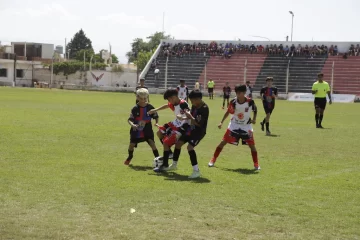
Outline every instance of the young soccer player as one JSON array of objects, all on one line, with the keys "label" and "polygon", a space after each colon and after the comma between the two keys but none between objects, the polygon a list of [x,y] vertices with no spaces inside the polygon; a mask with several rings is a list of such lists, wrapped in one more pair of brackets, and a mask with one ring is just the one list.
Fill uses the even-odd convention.
[{"label": "young soccer player", "polygon": [[189,93],[189,98],[192,104],[191,111],[185,111],[187,118],[191,120],[191,126],[188,130],[187,133],[181,136],[175,145],[175,148],[173,158],[173,162],[169,169],[170,170],[177,170],[177,164],[180,154],[182,146],[186,143],[188,143],[187,149],[193,169],[193,173],[188,178],[197,178],[201,176],[200,171],[198,166],[197,157],[195,150],[195,148],[204,137],[206,134],[206,130],[208,121],[209,113],[209,109],[206,103],[202,99],[202,94],[200,90],[194,90]]},{"label": "young soccer player", "polygon": [[[145,78],[141,78],[140,81],[140,83],[137,87],[136,85],[135,93],[134,91],[135,95],[137,94],[137,90],[142,88],[147,89],[149,88],[145,86]],[[150,103],[149,96],[148,94],[148,97],[147,102]],[[138,99],[136,97],[136,104],[138,103]]]},{"label": "young soccer player", "polygon": [[226,84],[223,88],[223,104],[222,109],[224,109],[225,104],[225,100],[227,103],[227,108],[229,105],[229,100],[231,93],[231,89],[228,82],[226,82]]},{"label": "young soccer player", "polygon": [[316,128],[323,128],[322,125],[323,116],[327,101],[326,96],[327,94],[329,98],[329,104],[332,104],[332,101],[330,92],[330,88],[329,84],[325,81],[323,80],[324,74],[319,72],[318,76],[318,80],[313,84],[312,88],[312,92],[315,96],[314,101],[314,103],[316,114],[315,113]]},{"label": "young soccer player", "polygon": [[162,126],[159,126],[159,130],[157,133],[158,137],[162,141],[164,149],[163,156],[163,165],[159,167],[154,168],[154,172],[167,171],[169,167],[168,161],[171,150],[170,151],[171,146],[175,144],[180,137],[184,134],[189,126],[190,121],[187,118],[185,112],[189,110],[188,103],[184,100],[179,98],[177,89],[167,89],[164,94],[164,99],[168,101],[168,103],[158,108],[153,109],[148,112],[150,115],[155,113],[158,111],[163,110],[169,108],[174,112],[176,118],[172,121],[167,123]]},{"label": "young soccer player", "polygon": [[189,90],[187,86],[185,84],[185,80],[180,80],[180,85],[177,86],[178,96],[181,99],[185,99],[183,100],[188,101]]},{"label": "young soccer player", "polygon": [[[213,167],[218,157],[226,144],[238,145],[241,138],[242,140],[242,144],[250,146],[254,167],[256,170],[260,170],[257,151],[255,146],[255,142],[253,136],[253,132],[252,123],[256,124],[257,108],[254,101],[250,99],[245,96],[246,92],[246,85],[237,85],[235,88],[236,95],[237,97],[231,101],[228,109],[223,118],[218,126],[219,129],[221,129],[223,123],[229,115],[229,113],[233,115],[231,119],[226,132],[221,142],[217,147],[212,159],[210,161],[208,165],[209,167]],[[251,110],[253,113],[253,119],[251,119]]]},{"label": "young soccer player", "polygon": [[152,105],[147,103],[148,95],[149,95],[148,90],[144,88],[139,88],[136,93],[138,102],[132,109],[128,122],[131,126],[130,133],[130,142],[128,150],[128,156],[124,163],[125,165],[129,165],[133,157],[134,148],[136,148],[138,144],[145,141],[149,144],[153,151],[154,156],[158,158],[159,154],[154,141],[154,135],[151,122],[151,119],[155,119],[157,126],[158,122],[158,116],[155,112],[151,117],[147,113],[151,110],[155,108]]},{"label": "young soccer player", "polygon": [[263,105],[266,116],[261,123],[260,122],[262,131],[264,131],[264,124],[266,127],[266,135],[271,135],[270,128],[269,129],[270,123],[270,117],[275,107],[275,99],[276,99],[278,95],[278,88],[273,86],[273,78],[271,77],[267,77],[266,80],[266,86],[261,89],[260,94],[262,98],[263,101]]},{"label": "young soccer player", "polygon": [[250,84],[250,81],[246,81],[246,85],[247,89],[246,93],[246,97],[252,98],[252,88]]}]

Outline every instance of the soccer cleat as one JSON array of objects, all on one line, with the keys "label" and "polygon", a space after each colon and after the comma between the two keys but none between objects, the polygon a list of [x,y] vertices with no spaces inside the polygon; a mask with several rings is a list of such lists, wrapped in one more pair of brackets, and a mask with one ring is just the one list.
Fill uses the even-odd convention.
[{"label": "soccer cleat", "polygon": [[169,159],[173,159],[173,154],[172,151],[169,155]]},{"label": "soccer cleat", "polygon": [[323,129],[324,127],[320,124],[319,123],[318,128],[319,128]]},{"label": "soccer cleat", "polygon": [[256,170],[260,170],[261,169],[259,165],[256,166],[255,164],[254,169]]},{"label": "soccer cleat", "polygon": [[174,164],[174,163],[169,166],[170,167],[164,168],[164,171],[173,171],[177,170],[177,164]]},{"label": "soccer cleat", "polygon": [[209,167],[214,167],[216,160],[215,158],[212,158],[208,164]]},{"label": "soccer cleat", "polygon": [[153,170],[153,171],[158,173],[162,172],[167,171],[167,169],[170,167],[162,166],[158,166],[160,167],[155,167]]},{"label": "soccer cleat", "polygon": [[194,169],[193,173],[187,178],[192,179],[199,178],[201,176],[200,171],[195,171]]},{"label": "soccer cleat", "polygon": [[271,135],[271,132],[270,131],[266,131],[266,135],[269,136]]},{"label": "soccer cleat", "polygon": [[261,127],[261,130],[264,131],[264,123],[262,122],[260,123]]},{"label": "soccer cleat", "polygon": [[128,165],[126,166],[130,165],[131,160],[126,160],[124,163],[124,165]]},{"label": "soccer cleat", "polygon": [[319,128],[319,124],[316,124],[316,128]]}]

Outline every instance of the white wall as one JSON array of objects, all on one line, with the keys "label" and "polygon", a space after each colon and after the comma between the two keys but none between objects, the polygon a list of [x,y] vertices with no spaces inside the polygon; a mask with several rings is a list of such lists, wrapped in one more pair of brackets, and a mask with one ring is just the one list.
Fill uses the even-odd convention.
[{"label": "white wall", "polygon": [[53,57],[54,49],[54,45],[52,44],[42,44],[42,54],[41,58],[46,59],[51,59]]},{"label": "white wall", "polygon": [[[24,75],[22,78],[18,77],[16,79],[16,85],[20,85],[25,84],[26,86],[30,86],[32,82],[32,73],[33,75],[32,68],[32,62],[20,61],[18,61],[16,65],[16,69],[21,69],[24,71]],[[0,77],[0,82],[6,83],[4,84],[6,85],[12,85],[14,76],[14,61],[12,60],[4,60],[0,59],[0,68],[6,68],[7,70],[7,77]]]}]

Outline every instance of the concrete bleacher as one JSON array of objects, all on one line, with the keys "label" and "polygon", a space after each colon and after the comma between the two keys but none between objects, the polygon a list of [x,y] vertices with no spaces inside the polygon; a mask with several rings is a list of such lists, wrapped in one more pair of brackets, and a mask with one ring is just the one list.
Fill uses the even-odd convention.
[{"label": "concrete bleacher", "polygon": [[342,94],[354,94],[360,96],[360,56],[352,56],[345,59],[341,56],[330,56],[327,60],[322,70],[324,74],[324,79],[330,83],[331,83],[332,71],[332,67],[334,63],[334,74],[333,89],[333,93]]},{"label": "concrete bleacher", "polygon": [[[180,80],[185,80],[187,85],[192,89],[198,79],[204,68],[206,61],[208,57],[204,57],[204,55],[196,54],[198,55],[192,54],[194,55],[186,55],[180,58],[174,57],[168,57],[168,66],[167,87],[176,87],[179,83]],[[167,57],[158,57],[157,59],[159,62],[158,68],[160,71],[160,73],[155,80],[154,70],[149,70],[146,76],[146,83],[148,87],[159,88],[165,88],[165,81],[166,63]]]},{"label": "concrete bleacher", "polygon": [[[245,80],[250,81],[251,85],[255,84],[257,77],[265,59],[267,55],[263,54],[236,53],[229,59],[227,59],[220,56],[212,56],[208,61],[206,67],[206,76],[207,80],[212,79],[215,81],[215,91],[221,91],[227,81],[232,88],[236,85],[244,83]],[[204,83],[205,75],[205,67],[199,78],[199,82],[202,84]],[[246,73],[246,77],[244,77],[245,71]]]}]

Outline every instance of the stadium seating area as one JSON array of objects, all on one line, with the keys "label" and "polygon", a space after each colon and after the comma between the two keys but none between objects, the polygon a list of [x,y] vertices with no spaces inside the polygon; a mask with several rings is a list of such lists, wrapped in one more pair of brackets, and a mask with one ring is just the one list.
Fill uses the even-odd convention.
[{"label": "stadium seating area", "polygon": [[[202,85],[210,79],[212,79],[216,82],[215,90],[220,91],[225,82],[229,82],[231,86],[249,80],[254,87],[254,91],[259,91],[264,84],[264,79],[268,76],[274,77],[275,83],[281,93],[286,93],[286,87],[287,77],[288,75],[288,92],[310,92],[312,84],[315,80],[318,72],[324,71],[326,80],[331,81],[332,62],[335,62],[334,71],[334,91],[337,93],[354,93],[360,96],[360,57],[357,57],[359,50],[358,46],[353,45],[349,48],[349,52],[344,56],[338,53],[337,45],[315,45],[311,46],[303,45],[270,44],[265,46],[252,44],[248,45],[225,43],[219,43],[213,42],[204,44],[200,43],[186,44],[178,43],[171,45],[172,44],[163,43],[161,51],[157,57],[156,63],[156,67],[159,71],[158,75],[154,73],[154,68],[151,68],[146,75],[147,83],[148,87],[161,88],[165,88],[165,71],[166,61],[168,61],[167,87],[178,85],[180,79],[186,80],[186,84],[192,88],[197,80]],[[289,74],[286,73],[289,65]]]}]

